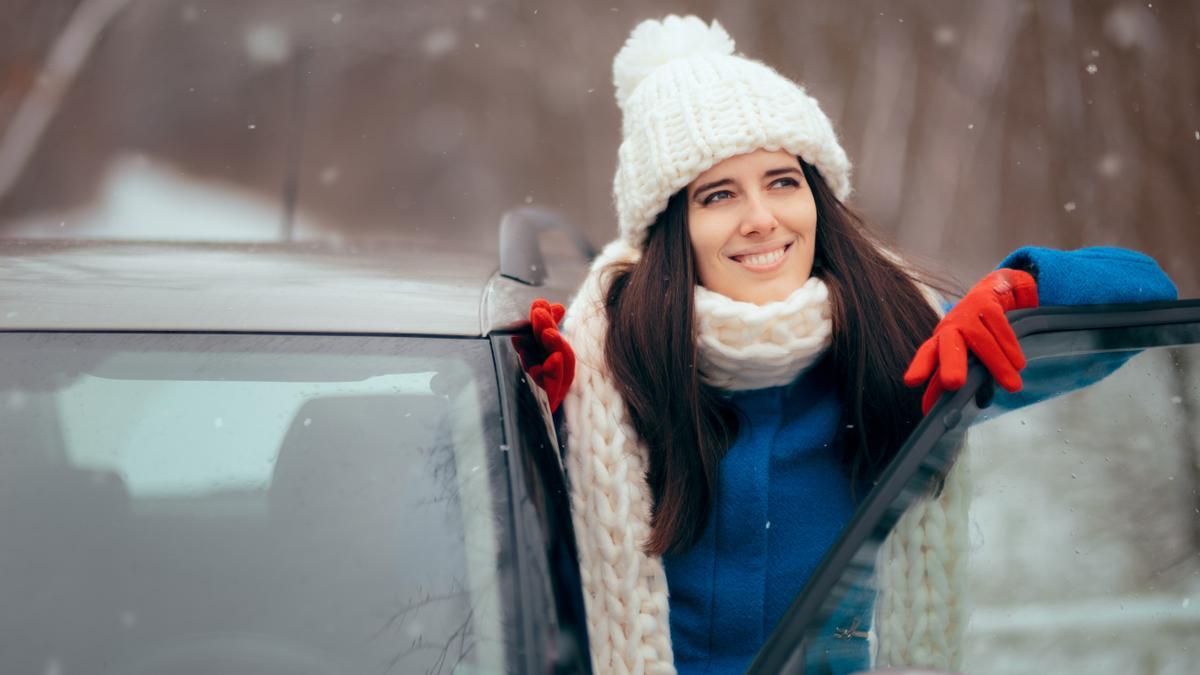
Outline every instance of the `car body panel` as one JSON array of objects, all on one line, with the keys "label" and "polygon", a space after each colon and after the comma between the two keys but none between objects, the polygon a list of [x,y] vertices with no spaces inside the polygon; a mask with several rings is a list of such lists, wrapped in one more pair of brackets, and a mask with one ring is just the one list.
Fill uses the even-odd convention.
[{"label": "car body panel", "polygon": [[287,244],[224,244],[7,240],[0,243],[0,330],[293,332],[481,336],[495,329],[515,327],[527,314],[530,301],[537,295],[561,302],[585,268],[581,260],[554,268],[545,286],[532,287],[497,275],[498,261],[492,253],[467,251],[451,242],[427,242],[339,245]]}]

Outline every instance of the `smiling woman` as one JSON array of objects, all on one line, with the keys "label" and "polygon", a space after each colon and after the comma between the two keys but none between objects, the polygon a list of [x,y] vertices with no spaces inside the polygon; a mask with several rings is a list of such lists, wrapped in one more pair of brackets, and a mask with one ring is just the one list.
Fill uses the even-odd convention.
[{"label": "smiling woman", "polygon": [[[920,274],[880,242],[847,204],[850,164],[825,114],[805,90],[762,63],[735,54],[733,41],[717,23],[671,16],[637,26],[614,61],[614,84],[624,119],[614,190],[620,237],[605,248],[566,314],[563,332],[577,354],[576,380],[563,399],[568,437],[566,455],[591,651],[595,672],[742,673],[849,521],[860,498],[880,476],[922,417],[922,394],[915,386],[929,380],[925,404],[960,386],[968,352],[979,356],[1003,387],[1018,390],[1024,361],[1004,311],[1037,305],[1039,284],[1053,304],[1163,299],[1175,291],[1151,259],[1112,249],[1070,253],[1022,249],[984,279],[939,323],[942,304]],[[903,516],[884,546],[889,582],[841,608],[828,627],[832,648],[821,656],[831,672],[854,672],[871,666],[870,634],[882,664],[958,668],[969,603],[962,595],[967,555],[967,486],[961,471],[949,467],[923,500]]]}]

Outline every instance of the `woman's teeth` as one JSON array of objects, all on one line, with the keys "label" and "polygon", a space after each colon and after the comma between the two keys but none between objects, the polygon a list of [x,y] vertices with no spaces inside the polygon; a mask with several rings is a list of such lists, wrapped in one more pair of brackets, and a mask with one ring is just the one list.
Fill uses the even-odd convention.
[{"label": "woman's teeth", "polygon": [[784,255],[786,247],[783,247],[766,253],[744,256],[740,256],[736,259],[741,262],[756,266],[762,266],[771,264],[777,261]]}]

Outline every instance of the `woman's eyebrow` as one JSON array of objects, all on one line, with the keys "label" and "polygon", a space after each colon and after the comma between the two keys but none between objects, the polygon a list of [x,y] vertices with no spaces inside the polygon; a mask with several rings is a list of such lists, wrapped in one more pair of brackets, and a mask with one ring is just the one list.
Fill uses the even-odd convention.
[{"label": "woman's eyebrow", "polygon": [[730,178],[726,178],[701,185],[696,188],[693,193],[693,197],[700,194],[705,191],[713,188],[729,184],[733,184],[735,182]]},{"label": "woman's eyebrow", "polygon": [[[693,193],[693,197],[713,188],[735,183],[731,178],[724,178],[701,185],[696,188]],[[773,177],[788,174],[803,175],[798,167],[782,167],[769,170],[764,173],[764,177]]]},{"label": "woman's eyebrow", "polygon": [[773,177],[788,174],[793,174],[802,175],[798,167],[784,167],[769,170],[764,173],[764,177]]}]

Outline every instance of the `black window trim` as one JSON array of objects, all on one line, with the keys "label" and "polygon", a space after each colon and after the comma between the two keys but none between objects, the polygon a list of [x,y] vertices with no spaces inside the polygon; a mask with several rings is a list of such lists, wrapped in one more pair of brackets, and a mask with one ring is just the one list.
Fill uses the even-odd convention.
[{"label": "black window trim", "polygon": [[[947,467],[971,419],[987,404],[993,382],[986,369],[972,357],[967,382],[962,389],[942,397],[909,438],[876,486],[872,489],[752,662],[747,675],[804,672],[806,628],[818,622],[823,625],[830,617],[826,601],[835,592],[839,598],[847,589],[837,585],[857,550],[880,530],[890,530],[894,523],[885,522],[891,513],[905,509],[921,494],[912,491],[902,494],[918,472],[927,473],[932,481],[937,467]],[[1200,298],[1179,301],[1062,307],[1056,306],[1010,312],[1008,317],[1028,359],[1102,350],[1103,346],[1115,349],[1130,349],[1200,342]],[[1106,344],[1100,337],[1114,329],[1127,329],[1120,344]],[[1194,330],[1171,331],[1171,327],[1187,328],[1194,323]]]},{"label": "black window trim", "polygon": [[[516,621],[519,626],[522,654],[511,663],[520,663],[520,672],[591,672],[582,588],[576,579],[564,578],[543,555],[548,541],[556,540],[568,546],[572,565],[577,566],[574,534],[571,522],[565,473],[560,462],[545,479],[526,469],[522,461],[514,461],[516,454],[534,451],[525,447],[517,418],[522,404],[517,399],[520,394],[505,383],[513,377],[524,377],[511,340],[515,336],[528,333],[527,328],[522,331],[498,331],[489,334],[503,419],[502,425],[506,450],[504,457],[509,490],[508,501],[513,572],[512,577]],[[531,498],[532,482],[537,482],[547,499],[555,499],[555,508],[566,517],[566,522],[559,522],[554,532],[544,531],[542,523],[520,507]],[[548,582],[552,594],[571,594],[571,598],[558,598],[579,608],[578,616],[543,616],[535,610],[541,589]],[[553,444],[552,452],[562,457],[556,433],[547,439]],[[536,578],[537,571],[550,575],[549,579]]]}]

